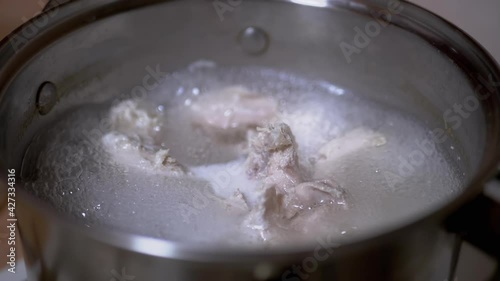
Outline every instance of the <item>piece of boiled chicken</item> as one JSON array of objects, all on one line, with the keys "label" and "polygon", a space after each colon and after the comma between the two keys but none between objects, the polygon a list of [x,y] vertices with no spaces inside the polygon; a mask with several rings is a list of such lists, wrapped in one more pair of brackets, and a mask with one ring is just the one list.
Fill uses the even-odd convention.
[{"label": "piece of boiled chicken", "polygon": [[252,91],[242,86],[232,86],[207,93],[198,98],[190,107],[192,112],[193,120],[193,124],[202,128],[210,135],[223,140],[240,140],[246,137],[246,132],[264,124],[274,118],[277,113],[277,103],[275,99]]},{"label": "piece of boiled chicken", "polygon": [[180,176],[189,174],[188,169],[178,162],[169,154],[169,150],[159,147],[158,133],[163,125],[161,116],[156,113],[152,113],[141,107],[138,101],[134,100],[126,100],[111,108],[109,116],[112,131],[106,134],[101,138],[105,149],[112,155],[114,161],[126,167],[132,167],[141,169],[149,173],[160,173],[169,176]]},{"label": "piece of boiled chicken", "polygon": [[332,168],[334,165],[355,154],[363,152],[363,150],[371,148],[378,147],[385,145],[387,141],[384,135],[367,128],[361,127],[348,132],[340,137],[333,139],[320,148],[315,166],[314,178],[322,178],[332,173]]},{"label": "piece of boiled chicken", "polygon": [[281,122],[276,122],[257,129],[257,133],[249,141],[249,155],[247,159],[247,173],[250,178],[262,181],[262,187],[259,202],[246,222],[248,226],[260,231],[262,238],[266,239],[273,232],[292,227],[297,231],[305,231],[303,227],[307,221],[304,217],[316,216],[311,210],[325,207],[346,209],[348,205],[347,193],[331,178],[314,181],[304,181],[304,177],[301,173],[298,165],[297,146],[289,126]]},{"label": "piece of boiled chicken", "polygon": [[122,101],[111,108],[109,114],[109,122],[113,131],[123,133],[123,134],[140,140],[143,144],[152,146],[161,143],[159,133],[163,124],[161,113],[154,110],[147,110],[144,103],[139,102],[141,101],[131,99]]}]

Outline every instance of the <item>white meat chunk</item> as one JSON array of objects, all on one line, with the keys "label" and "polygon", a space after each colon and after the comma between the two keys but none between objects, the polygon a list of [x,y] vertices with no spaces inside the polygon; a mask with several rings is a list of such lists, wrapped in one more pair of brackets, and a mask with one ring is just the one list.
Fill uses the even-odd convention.
[{"label": "white meat chunk", "polygon": [[151,112],[139,106],[139,101],[135,100],[126,100],[111,108],[109,115],[112,130],[102,137],[102,142],[105,148],[111,155],[114,161],[126,167],[132,167],[144,170],[149,173],[159,173],[171,176],[178,176],[190,174],[188,169],[181,164],[169,154],[169,150],[161,148],[157,143],[161,143],[159,132],[162,126],[162,116],[154,112]]},{"label": "white meat chunk", "polygon": [[288,125],[278,122],[276,123],[271,123],[264,127],[257,128],[257,133],[249,140],[249,154],[247,160],[247,173],[251,179],[264,179],[267,185],[271,185],[275,184],[280,190],[284,192],[289,188],[301,182],[302,179],[298,165],[297,149],[294,137]]},{"label": "white meat chunk", "polygon": [[250,178],[262,181],[262,188],[257,191],[260,195],[256,205],[246,221],[247,226],[259,231],[261,236],[265,240],[279,232],[292,229],[297,232],[307,231],[306,226],[312,218],[320,220],[322,215],[326,215],[331,212],[319,211],[318,216],[314,213],[320,209],[327,208],[331,210],[344,210],[348,208],[348,196],[346,191],[331,178],[309,182],[304,181],[299,169],[297,153],[297,146],[289,126],[284,123],[269,123],[266,127],[257,128],[257,134],[249,141],[249,155],[247,159],[247,173]]},{"label": "white meat chunk", "polygon": [[343,209],[348,209],[348,196],[346,191],[340,187],[340,185],[331,179],[326,180],[321,180],[301,183],[294,188],[295,195],[291,202],[293,206],[302,210],[314,208],[325,204],[334,206]]},{"label": "white meat chunk", "polygon": [[105,148],[110,152],[114,161],[124,166],[137,168],[145,171],[145,172],[157,174],[159,173],[170,176],[180,176],[189,174],[188,169],[176,161],[176,159],[169,155],[169,151],[165,149],[160,149],[156,150],[144,147],[139,140],[116,132],[110,132],[104,136],[102,140]]},{"label": "white meat chunk", "polygon": [[242,86],[230,86],[222,89],[218,91],[205,94],[198,99],[191,105],[191,109],[193,116],[193,123],[203,128],[207,132],[219,138],[236,137],[245,137],[246,131],[253,129],[269,121],[274,118],[277,112],[277,103],[274,98],[256,93]]},{"label": "white meat chunk", "polygon": [[162,126],[161,115],[157,112],[153,110],[148,110],[145,108],[140,107],[140,102],[136,100],[125,100],[114,106],[110,109],[109,118],[111,125],[111,129],[129,136],[140,139],[144,143],[148,145],[152,145],[158,142],[158,134],[160,131]]},{"label": "white meat chunk", "polygon": [[314,178],[323,178],[333,171],[331,171],[332,163],[341,161],[347,157],[357,153],[359,153],[366,149],[378,147],[385,145],[387,141],[384,135],[369,129],[361,127],[348,132],[343,136],[330,141],[320,148],[315,166],[315,171]]}]

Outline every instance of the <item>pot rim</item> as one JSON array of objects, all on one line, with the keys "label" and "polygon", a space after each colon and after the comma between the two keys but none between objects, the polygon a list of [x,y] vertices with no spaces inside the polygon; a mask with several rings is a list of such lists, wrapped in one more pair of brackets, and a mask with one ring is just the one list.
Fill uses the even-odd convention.
[{"label": "pot rim", "polygon": [[[102,243],[139,253],[158,257],[193,260],[208,262],[222,261],[231,263],[249,259],[270,258],[280,258],[311,253],[319,243],[301,245],[296,247],[273,247],[272,249],[201,246],[115,231],[100,227],[87,228],[59,214],[45,203],[18,187],[19,196],[30,205],[45,212],[55,222]],[[47,41],[45,37],[56,34],[56,38],[89,23],[76,20],[91,17],[91,22],[136,8],[164,2],[173,2],[179,0],[152,0],[138,1],[103,0],[71,1],[46,12],[47,13],[58,9],[53,21],[42,28],[35,38],[30,39],[22,48],[16,51],[8,47],[10,38],[21,35],[23,28],[45,14],[42,14],[24,24],[0,42],[0,103],[10,81],[12,81],[18,72],[40,48],[48,45],[53,41]],[[500,156],[500,151],[495,151],[495,147],[500,144],[500,88],[494,91],[495,104],[481,104],[487,113],[488,132],[487,145],[478,171],[463,192],[448,203],[442,203],[440,207],[398,225],[357,237],[339,246],[329,243],[335,250],[333,256],[342,255],[353,249],[363,248],[378,244],[382,241],[390,241],[402,234],[410,232],[422,225],[439,223],[455,210],[481,193],[484,184],[496,171]],[[459,28],[433,13],[412,3],[401,2],[405,9],[399,16],[427,30],[431,34],[417,33],[420,38],[429,42],[455,60],[467,75],[478,69],[486,73],[491,73],[500,82],[500,70],[498,65],[488,52],[477,42]],[[351,1],[337,0],[322,0],[323,8],[369,9],[386,6],[389,1],[383,0],[357,0]],[[449,43],[458,44],[449,38],[443,38],[444,34],[454,34],[471,52],[456,52]],[[295,5],[307,5],[307,1],[295,0],[271,0]],[[7,179],[7,167],[1,167],[0,178]],[[390,23],[411,32],[415,30],[409,30],[396,22]],[[92,16],[100,10],[99,16]],[[245,0],[257,2],[261,0]]]}]

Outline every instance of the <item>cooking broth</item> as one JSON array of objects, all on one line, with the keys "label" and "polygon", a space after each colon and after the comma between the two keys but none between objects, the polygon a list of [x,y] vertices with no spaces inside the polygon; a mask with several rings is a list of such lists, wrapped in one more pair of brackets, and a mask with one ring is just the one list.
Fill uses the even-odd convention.
[{"label": "cooking broth", "polygon": [[[459,158],[458,145],[452,143],[436,144],[430,135],[431,130],[403,112],[365,98],[327,82],[304,79],[292,74],[254,67],[242,68],[226,68],[203,64],[169,75],[162,85],[138,102],[143,109],[158,115],[162,123],[157,135],[161,141],[159,145],[192,173],[186,176],[171,176],[118,162],[101,140],[114,129],[109,124],[110,108],[120,103],[116,100],[100,105],[82,106],[67,113],[64,118],[39,134],[34,140],[25,158],[37,160],[32,179],[27,181],[27,188],[37,196],[49,202],[59,211],[76,219],[88,227],[103,226],[127,232],[182,242],[244,246],[273,246],[293,241],[308,242],[325,235],[332,235],[342,241],[368,231],[392,226],[431,209],[461,190],[465,174],[458,167]],[[226,201],[237,189],[249,198],[261,183],[249,179],[245,167],[247,142],[227,137],[224,142],[193,125],[190,108],[202,97],[235,84],[276,101],[278,119],[288,125],[295,139],[299,166],[306,179],[311,180],[319,161],[318,151],[333,140],[340,140],[333,160],[321,174],[320,178],[331,177],[345,192],[349,207],[342,211],[334,210],[318,218],[298,235],[275,235],[263,236],[257,229],[243,226],[246,214],[227,207]],[[355,144],[365,134],[375,134],[384,140],[375,145]]]}]

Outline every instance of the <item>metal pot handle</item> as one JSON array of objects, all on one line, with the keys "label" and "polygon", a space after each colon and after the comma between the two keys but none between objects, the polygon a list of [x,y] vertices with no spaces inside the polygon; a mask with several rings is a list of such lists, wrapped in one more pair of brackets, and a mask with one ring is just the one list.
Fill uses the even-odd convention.
[{"label": "metal pot handle", "polygon": [[473,201],[463,207],[447,219],[446,224],[447,229],[452,232],[457,234],[466,241],[477,247],[500,261],[500,173],[495,180],[487,184],[485,188],[485,192]]}]

